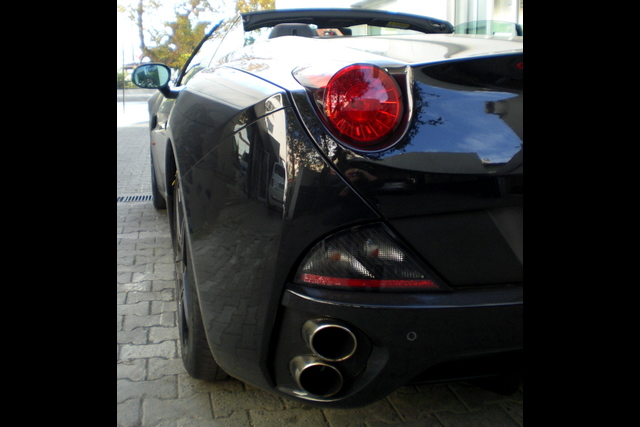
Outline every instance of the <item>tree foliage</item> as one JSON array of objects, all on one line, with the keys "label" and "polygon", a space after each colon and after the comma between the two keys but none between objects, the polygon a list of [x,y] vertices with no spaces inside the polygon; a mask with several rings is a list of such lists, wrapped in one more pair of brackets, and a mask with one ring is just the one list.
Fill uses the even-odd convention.
[{"label": "tree foliage", "polygon": [[178,68],[182,66],[204,35],[206,28],[210,22],[204,21],[193,24],[190,18],[190,12],[182,14],[176,10],[175,21],[165,23],[165,30],[154,32],[151,36],[152,40],[157,45],[154,47],[143,46],[142,50],[144,56],[149,57],[150,61],[161,62],[173,68]]},{"label": "tree foliage", "polygon": [[[139,47],[143,56],[154,62],[160,62],[174,68],[181,68],[203,37],[207,27],[212,23],[202,18],[206,13],[219,12],[225,8],[224,2],[205,0],[184,0],[174,8],[175,18],[169,22],[164,22],[164,26],[159,29],[147,27],[146,23],[161,6],[161,1],[155,0],[138,0],[137,5],[126,7],[118,4],[118,12],[125,13],[137,26],[140,43]],[[275,8],[275,0],[236,0],[236,11],[242,12],[271,9]],[[147,44],[145,40],[145,34],[151,43]]]},{"label": "tree foliage", "polygon": [[275,0],[237,0],[236,5],[236,10],[241,13],[253,11],[275,9]]},{"label": "tree foliage", "polygon": [[175,17],[173,21],[164,23],[164,28],[160,30],[149,30],[151,39],[155,46],[151,47],[145,45],[140,47],[144,55],[152,61],[161,62],[173,68],[181,68],[195,48],[204,36],[206,28],[212,22],[199,19],[203,12],[215,11],[207,0],[187,0],[174,8]]}]

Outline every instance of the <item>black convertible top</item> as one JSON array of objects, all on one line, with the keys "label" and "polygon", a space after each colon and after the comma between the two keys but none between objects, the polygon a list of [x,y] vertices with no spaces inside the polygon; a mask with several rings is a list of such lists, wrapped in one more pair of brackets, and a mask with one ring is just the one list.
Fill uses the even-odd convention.
[{"label": "black convertible top", "polygon": [[454,29],[452,24],[447,21],[416,15],[376,10],[354,9],[289,9],[287,10],[272,10],[242,13],[245,31],[249,31],[264,27],[273,27],[278,24],[291,23],[314,24],[321,28],[339,28],[365,24],[373,26],[413,30],[425,33],[452,33]]}]

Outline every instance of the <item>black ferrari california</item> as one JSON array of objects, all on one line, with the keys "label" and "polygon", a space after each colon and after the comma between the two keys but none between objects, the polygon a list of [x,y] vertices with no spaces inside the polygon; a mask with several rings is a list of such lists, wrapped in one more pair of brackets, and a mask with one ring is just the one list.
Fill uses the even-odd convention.
[{"label": "black ferrari california", "polygon": [[322,407],[356,407],[366,405],[409,383],[506,376],[521,373],[523,339],[523,38],[454,34],[451,23],[431,18],[383,11],[327,10],[277,10],[239,14],[213,27],[175,78],[163,64],[149,63],[135,69],[133,80],[140,87],[160,89],[149,101],[151,163],[154,207],[168,210],[174,251],[181,352],[187,372],[196,379],[215,380],[230,375],[255,386]]}]

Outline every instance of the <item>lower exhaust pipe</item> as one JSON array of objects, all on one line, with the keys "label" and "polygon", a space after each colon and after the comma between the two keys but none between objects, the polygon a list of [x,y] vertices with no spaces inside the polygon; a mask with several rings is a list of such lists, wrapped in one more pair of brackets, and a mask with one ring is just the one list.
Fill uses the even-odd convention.
[{"label": "lower exhaust pipe", "polygon": [[357,346],[357,341],[355,335],[344,325],[332,319],[310,319],[305,322],[302,327],[302,335],[305,342],[315,355],[324,360],[335,362],[346,360],[354,354]]},{"label": "lower exhaust pipe", "polygon": [[343,385],[343,377],[338,369],[311,356],[303,355],[292,359],[290,363],[290,371],[299,387],[306,392],[315,396],[326,398],[333,396],[341,390]]}]

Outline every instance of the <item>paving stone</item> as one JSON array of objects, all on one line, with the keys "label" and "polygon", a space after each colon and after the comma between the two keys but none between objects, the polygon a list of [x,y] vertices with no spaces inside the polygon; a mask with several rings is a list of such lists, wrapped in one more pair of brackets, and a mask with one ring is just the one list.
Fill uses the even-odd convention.
[{"label": "paving stone", "polygon": [[131,330],[122,330],[118,331],[117,336],[117,344],[131,344],[140,345],[147,344],[148,340],[148,332],[143,328],[138,328]]},{"label": "paving stone", "polygon": [[478,410],[465,413],[442,412],[436,415],[444,427],[517,427],[522,425],[517,422],[502,408],[498,405],[485,406]]},{"label": "paving stone", "polygon": [[289,409],[285,411],[249,411],[253,427],[295,426],[314,427],[329,427],[329,425],[320,409],[307,407],[303,409]]},{"label": "paving stone", "polygon": [[136,345],[123,345],[120,354],[120,359],[134,359],[155,357],[172,358],[176,357],[176,341],[165,341],[158,344]]},{"label": "paving stone", "polygon": [[163,358],[151,358],[147,359],[148,367],[148,379],[151,380],[162,378],[164,376],[169,376],[183,374],[187,375],[181,358],[176,357],[176,358],[167,359]]},{"label": "paving stone", "polygon": [[120,305],[117,306],[117,313],[123,315],[134,315],[143,316],[149,314],[149,305],[150,305],[148,301],[139,301],[139,302]]},{"label": "paving stone", "polygon": [[[150,281],[143,282],[131,283],[126,283],[118,284],[118,291],[127,293],[127,297],[130,292],[148,292],[151,290],[152,282]],[[128,302],[133,302],[132,300]]]},{"label": "paving stone", "polygon": [[431,419],[433,413],[446,410],[454,411],[466,411],[466,407],[457,397],[446,384],[438,384],[434,385],[423,385],[418,389],[410,387],[404,387],[393,393],[387,397],[388,401],[392,404],[402,419],[406,421],[427,420]]},{"label": "paving stone", "polygon": [[523,425],[523,406],[522,402],[512,401],[504,401],[499,404],[511,418],[515,420],[518,424]]},{"label": "paving stone", "polygon": [[146,360],[142,359],[128,359],[124,360],[120,359],[117,366],[117,379],[127,379],[133,381],[142,381],[147,377]]},{"label": "paving stone", "polygon": [[373,422],[391,424],[403,422],[398,413],[386,399],[383,399],[365,407],[353,409],[326,409],[323,411],[326,418],[332,427],[345,427],[366,426],[366,423]]},{"label": "paving stone", "polygon": [[124,316],[124,323],[123,328],[126,330],[132,330],[137,327],[154,326],[154,325],[161,326],[175,326],[175,313],[162,313],[160,314],[144,316],[128,315]]},{"label": "paving stone", "polygon": [[247,411],[239,411],[237,412],[232,412],[228,417],[220,418],[216,418],[212,421],[205,427],[212,427],[210,426],[221,427],[247,427],[252,425]]},{"label": "paving stone", "polygon": [[177,378],[174,376],[166,376],[157,380],[145,381],[133,381],[126,379],[117,379],[117,391],[118,403],[134,398],[146,398],[173,399],[177,399]]},{"label": "paving stone", "polygon": [[159,424],[164,421],[168,422],[170,421],[175,422],[176,419],[203,421],[212,420],[212,415],[209,395],[205,393],[203,394],[197,394],[185,399],[170,399],[148,398],[143,401],[143,423],[150,426]]},{"label": "paving stone", "polygon": [[273,394],[253,388],[249,390],[240,390],[216,389],[211,392],[214,413],[215,417],[226,417],[230,416],[232,412],[240,411],[259,410],[275,411],[284,409],[284,406],[280,398]]},{"label": "paving stone", "polygon": [[[174,327],[150,327],[149,330],[149,343],[159,343],[163,341],[174,340],[179,340],[179,334],[178,330]],[[170,314],[173,315],[173,313]]]},{"label": "paving stone", "polygon": [[140,427],[142,420],[141,399],[129,399],[125,401],[117,404],[117,410],[116,414],[117,424],[118,427]]},{"label": "paving stone", "polygon": [[450,387],[464,404],[472,410],[479,409],[486,405],[507,401],[522,402],[522,393],[518,392],[510,396],[507,396],[487,390],[482,389],[472,384],[464,382],[459,382],[455,383],[451,383]]}]

